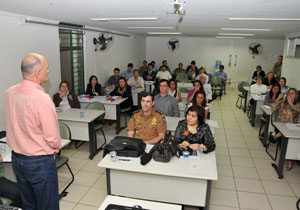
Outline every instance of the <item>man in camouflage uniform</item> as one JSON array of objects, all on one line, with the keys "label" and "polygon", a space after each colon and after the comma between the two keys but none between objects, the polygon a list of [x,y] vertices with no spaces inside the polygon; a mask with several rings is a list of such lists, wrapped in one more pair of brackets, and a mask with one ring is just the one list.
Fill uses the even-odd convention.
[{"label": "man in camouflage uniform", "polygon": [[134,112],[130,121],[127,128],[128,132],[127,136],[130,137],[138,138],[142,139],[145,143],[150,144],[156,144],[159,140],[164,138],[166,131],[166,123],[165,116],[161,112],[156,110],[153,108],[154,102],[154,96],[150,93],[144,93],[141,98],[141,103],[142,109]]}]

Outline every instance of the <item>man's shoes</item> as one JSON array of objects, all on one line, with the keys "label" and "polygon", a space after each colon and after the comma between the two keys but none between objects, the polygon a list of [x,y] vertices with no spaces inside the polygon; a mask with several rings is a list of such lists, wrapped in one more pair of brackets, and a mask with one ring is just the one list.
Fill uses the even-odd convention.
[{"label": "man's shoes", "polygon": [[272,143],[276,143],[276,141],[275,137],[271,134],[269,137],[269,141]]}]

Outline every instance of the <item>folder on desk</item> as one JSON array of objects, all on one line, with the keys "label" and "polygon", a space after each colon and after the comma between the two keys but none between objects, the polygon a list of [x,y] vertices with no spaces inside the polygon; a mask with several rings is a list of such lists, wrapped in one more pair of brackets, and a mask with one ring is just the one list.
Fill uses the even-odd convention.
[{"label": "folder on desk", "polygon": [[106,210],[149,210],[151,209],[138,208],[126,206],[113,204],[109,204],[105,209]]}]

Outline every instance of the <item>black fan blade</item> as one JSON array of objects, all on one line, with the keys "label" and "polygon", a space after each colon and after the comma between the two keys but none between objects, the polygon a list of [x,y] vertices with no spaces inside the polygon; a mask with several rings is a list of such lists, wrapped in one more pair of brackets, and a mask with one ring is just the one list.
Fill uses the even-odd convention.
[{"label": "black fan blade", "polygon": [[104,43],[100,48],[100,50],[105,50],[107,47],[106,43],[105,45]]},{"label": "black fan blade", "polygon": [[97,38],[94,38],[93,40],[93,44],[96,45],[98,42]]}]

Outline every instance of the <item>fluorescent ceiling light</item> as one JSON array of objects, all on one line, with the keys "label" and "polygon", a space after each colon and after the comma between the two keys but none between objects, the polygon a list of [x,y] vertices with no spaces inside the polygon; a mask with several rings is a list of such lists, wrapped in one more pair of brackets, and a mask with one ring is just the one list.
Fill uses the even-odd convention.
[{"label": "fluorescent ceiling light", "polygon": [[114,21],[154,21],[160,19],[157,17],[131,17],[129,18],[90,18],[91,21],[99,21],[103,22]]},{"label": "fluorescent ceiling light", "polygon": [[230,21],[279,21],[294,22],[299,22],[300,20],[300,18],[229,18]]},{"label": "fluorescent ceiling light", "polygon": [[231,39],[242,39],[246,37],[231,36],[216,36],[216,38],[220,38]]},{"label": "fluorescent ceiling light", "polygon": [[178,35],[183,33],[180,32],[149,32],[146,34],[157,35]]},{"label": "fluorescent ceiling light", "polygon": [[247,28],[221,28],[221,30],[229,30],[244,31],[270,31],[273,29],[261,29]]},{"label": "fluorescent ceiling light", "polygon": [[218,33],[218,35],[227,36],[254,36],[254,34],[243,34],[229,33]]},{"label": "fluorescent ceiling light", "polygon": [[157,27],[153,26],[155,27],[126,27],[129,29],[174,29],[174,27]]}]

